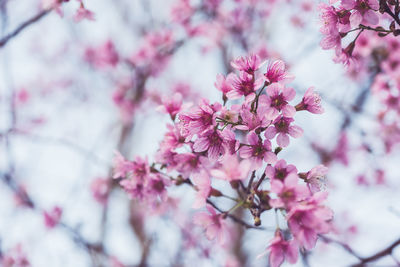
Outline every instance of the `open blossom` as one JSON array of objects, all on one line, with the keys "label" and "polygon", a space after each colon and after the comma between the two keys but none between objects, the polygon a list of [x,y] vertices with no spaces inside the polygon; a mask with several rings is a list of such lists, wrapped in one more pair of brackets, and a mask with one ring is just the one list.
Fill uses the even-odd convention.
[{"label": "open blossom", "polygon": [[222,131],[210,129],[202,134],[199,138],[194,141],[194,143],[193,148],[195,152],[200,152],[207,151],[207,154],[209,158],[213,160],[217,159],[220,155],[224,155],[225,153],[224,137],[229,135],[230,130],[229,129],[225,129]]},{"label": "open blossom", "polygon": [[179,126],[181,130],[181,134],[186,137],[187,141],[191,139],[194,134],[198,134],[203,132],[210,128],[210,127],[214,125],[215,121],[215,116],[216,112],[220,110],[222,105],[218,103],[213,104],[209,104],[208,100],[202,99],[198,105],[198,106],[194,107],[190,110],[179,114],[179,118],[180,122]]},{"label": "open blossom", "polygon": [[289,101],[293,100],[296,94],[295,90],[292,88],[288,88],[281,84],[273,84],[269,86],[266,89],[269,99],[267,97],[268,104],[270,105],[270,109],[272,109],[271,113],[275,113],[276,114],[280,112],[286,117],[292,117],[296,114],[296,110],[293,106],[288,103]]},{"label": "open blossom", "polygon": [[333,47],[336,51],[341,50],[341,37],[339,32],[330,32],[324,36],[320,43],[322,49],[326,50],[333,49]]},{"label": "open blossom", "polygon": [[240,115],[242,120],[242,124],[235,126],[236,129],[243,130],[252,131],[257,129],[258,128],[263,127],[267,127],[270,123],[271,121],[269,116],[268,118],[268,107],[264,106],[259,108],[256,113],[251,112],[249,107],[246,104],[240,111]]},{"label": "open blossom", "polygon": [[244,180],[247,178],[251,167],[251,163],[247,160],[243,160],[239,162],[237,155],[233,155],[225,155],[221,161],[221,166],[218,168],[211,170],[211,175],[215,177],[216,178],[225,180],[231,182],[231,181]]},{"label": "open blossom", "polygon": [[282,83],[286,83],[290,82],[294,79],[293,75],[287,73],[285,69],[285,63],[281,60],[277,60],[268,64],[267,71],[264,75],[266,79],[267,82],[271,83],[275,83],[279,82]]},{"label": "open blossom", "polygon": [[321,99],[318,93],[314,92],[314,87],[309,87],[311,88],[308,88],[301,102],[301,103],[296,106],[296,110],[300,111],[301,110],[306,110],[312,113],[317,114],[321,114],[325,111],[324,110],[321,105]]},{"label": "open blossom", "polygon": [[236,69],[240,71],[243,71],[251,74],[253,73],[260,68],[263,64],[263,63],[258,55],[254,54],[250,54],[249,56],[244,57],[240,57],[235,60],[231,62],[231,66]]},{"label": "open blossom", "polygon": [[185,137],[181,135],[180,129],[175,125],[167,124],[167,129],[169,130],[165,133],[164,138],[160,145],[160,150],[165,151],[170,150],[174,150],[184,145],[185,141]]},{"label": "open blossom", "polygon": [[187,105],[182,105],[183,96],[179,93],[176,93],[171,96],[164,96],[162,99],[162,104],[158,107],[157,108],[158,111],[169,114],[172,120],[175,120],[176,115],[182,110],[180,109],[185,109],[189,106],[186,104]]},{"label": "open blossom", "polygon": [[291,174],[286,177],[284,181],[279,180],[275,179],[271,181],[271,191],[277,194],[278,198],[270,200],[270,205],[275,208],[283,208],[281,207],[289,208],[298,203],[297,202],[306,198],[309,194],[309,190],[303,185],[298,184],[299,178],[296,174]]},{"label": "open blossom", "polygon": [[174,160],[177,162],[176,169],[177,170],[183,174],[184,176],[188,176],[194,173],[198,173],[199,172],[203,169],[207,169],[211,164],[209,159],[205,156],[197,153],[182,153],[174,156]]},{"label": "open blossom", "polygon": [[290,164],[288,165],[285,160],[281,159],[282,160],[277,161],[275,165],[274,166],[270,165],[266,166],[265,172],[266,176],[272,180],[277,179],[283,181],[288,175],[297,173],[297,168],[293,165]]},{"label": "open blossom", "polygon": [[247,136],[248,144],[240,148],[239,153],[240,157],[251,160],[255,167],[260,167],[263,161],[271,164],[276,162],[277,158],[275,154],[271,150],[271,142],[268,140],[264,140],[264,143],[257,135],[253,130]]},{"label": "open blossom", "polygon": [[250,74],[246,72],[241,72],[239,76],[236,75],[228,76],[228,81],[232,88],[232,90],[227,93],[226,96],[230,99],[237,99],[243,96],[255,95],[254,94],[254,92],[260,88],[263,84],[264,83],[264,79],[263,78],[259,78],[255,79],[254,75]]},{"label": "open blossom", "polygon": [[295,125],[291,125],[291,124],[294,120],[291,118],[289,118],[281,116],[274,121],[274,125],[267,128],[265,132],[265,137],[269,139],[270,139],[274,138],[278,133],[277,141],[278,145],[282,147],[287,147],[289,144],[289,135],[294,138],[297,138],[303,135],[303,131],[300,127]]},{"label": "open blossom", "polygon": [[318,165],[312,169],[308,172],[307,173],[305,180],[309,185],[311,192],[315,193],[319,191],[321,191],[321,185],[322,187],[325,183],[325,176],[328,172],[328,168],[323,165]]},{"label": "open blossom", "polygon": [[62,214],[62,210],[60,207],[56,206],[49,211],[44,211],[43,213],[45,226],[50,229],[55,227],[59,222],[61,218]]},{"label": "open blossom", "polygon": [[232,90],[232,87],[230,83],[228,82],[234,77],[231,77],[235,74],[231,73],[227,75],[227,77],[221,74],[218,74],[216,78],[215,87],[225,95]]},{"label": "open blossom", "polygon": [[280,230],[277,230],[274,237],[270,242],[269,246],[267,250],[270,254],[269,255],[269,263],[271,267],[279,267],[283,263],[285,259],[292,264],[296,263],[298,258],[298,252],[299,248],[296,240],[290,240],[288,241],[284,239],[282,234]]},{"label": "open blossom", "polygon": [[325,35],[336,32],[338,33],[339,32],[338,27],[339,18],[337,10],[332,6],[325,3],[320,3],[318,6],[319,12],[320,10],[321,27],[320,29],[321,33]]},{"label": "open blossom", "polygon": [[350,10],[353,9],[353,11],[350,17],[350,23],[352,28],[358,27],[360,23],[365,24],[375,25],[379,22],[379,18],[375,10],[379,10],[379,5],[378,0],[342,0],[341,3],[343,7]]},{"label": "open blossom", "polygon": [[205,234],[208,240],[212,240],[216,239],[217,243],[224,246],[227,240],[227,228],[226,223],[222,217],[222,214],[217,214],[214,208],[209,205],[206,206],[208,212],[199,212],[194,215],[193,220],[194,224],[202,226],[205,230]]},{"label": "open blossom", "polygon": [[329,232],[331,228],[331,221],[333,214],[331,210],[321,204],[327,197],[327,192],[318,192],[308,199],[299,203],[291,208],[287,216],[288,223],[289,227],[295,238],[299,243],[300,245],[309,250],[315,246],[318,234],[323,234]]}]

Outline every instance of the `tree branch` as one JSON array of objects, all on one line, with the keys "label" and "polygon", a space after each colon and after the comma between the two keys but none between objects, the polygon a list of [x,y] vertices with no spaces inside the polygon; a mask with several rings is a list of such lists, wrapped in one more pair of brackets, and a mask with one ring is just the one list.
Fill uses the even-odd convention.
[{"label": "tree branch", "polygon": [[38,21],[48,14],[51,11],[49,10],[43,10],[34,16],[23,23],[19,26],[13,31],[1,39],[0,40],[0,48],[6,45],[10,40],[16,36],[27,27],[32,24]]}]

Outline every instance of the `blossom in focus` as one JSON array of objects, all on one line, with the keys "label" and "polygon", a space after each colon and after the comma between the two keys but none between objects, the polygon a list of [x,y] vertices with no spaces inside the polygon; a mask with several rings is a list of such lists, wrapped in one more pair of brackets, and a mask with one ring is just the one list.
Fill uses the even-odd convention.
[{"label": "blossom in focus", "polygon": [[272,83],[276,83],[278,82],[283,83],[287,83],[291,82],[294,78],[294,76],[286,72],[286,70],[285,63],[281,60],[278,60],[271,62],[268,64],[267,71],[264,75],[266,79],[267,82]]},{"label": "blossom in focus", "polygon": [[263,63],[258,55],[254,54],[250,54],[249,56],[244,57],[240,57],[235,60],[231,62],[231,66],[236,69],[240,71],[243,71],[251,74],[253,73],[260,68],[263,64]]}]

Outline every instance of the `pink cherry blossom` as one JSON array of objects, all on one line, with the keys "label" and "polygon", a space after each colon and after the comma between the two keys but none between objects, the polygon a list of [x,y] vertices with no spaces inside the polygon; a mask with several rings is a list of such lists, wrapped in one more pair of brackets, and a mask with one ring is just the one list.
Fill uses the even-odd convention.
[{"label": "pink cherry blossom", "polygon": [[238,180],[243,180],[247,178],[249,172],[251,167],[251,163],[247,160],[243,160],[239,162],[238,158],[235,153],[235,155],[226,155],[222,158],[221,162],[221,166],[218,168],[211,170],[211,175],[215,177],[216,178],[225,180],[229,182],[235,181]]},{"label": "pink cherry blossom", "polygon": [[[221,131],[215,130],[210,129],[202,134],[199,138],[194,141],[194,143],[193,148],[195,152],[202,152],[207,151],[208,157],[213,160],[217,159],[219,156],[225,154],[224,141],[224,139]],[[229,131],[229,129],[225,129],[224,131]]]},{"label": "pink cherry blossom", "polygon": [[360,23],[372,25],[376,25],[379,21],[379,18],[375,12],[379,9],[379,5],[378,0],[342,0],[341,4],[344,8],[349,9],[354,9],[350,17],[350,23],[353,28],[357,27]]},{"label": "pink cherry blossom", "polygon": [[231,66],[236,69],[240,71],[243,71],[251,74],[255,72],[257,70],[264,64],[261,60],[259,56],[255,54],[251,54],[248,56],[244,57],[240,57],[235,60],[231,62]]},{"label": "pink cherry blossom", "polygon": [[255,167],[260,167],[263,161],[272,164],[276,162],[277,158],[275,154],[271,150],[271,144],[269,140],[264,140],[263,143],[262,139],[253,131],[247,135],[247,140],[248,144],[241,147],[239,151],[239,156],[245,159],[250,159],[254,166]]},{"label": "pink cherry blossom", "polygon": [[274,122],[274,125],[267,128],[265,132],[265,137],[269,139],[273,139],[278,133],[277,142],[280,147],[287,147],[289,144],[289,135],[294,138],[297,138],[303,135],[303,131],[300,127],[295,125],[291,125],[291,124],[294,120],[291,118],[280,116],[282,117],[278,117]]},{"label": "pink cherry blossom", "polygon": [[298,184],[299,178],[297,175],[292,173],[286,177],[283,181],[276,179],[271,181],[271,191],[277,194],[278,198],[270,200],[270,205],[275,208],[281,208],[283,207],[288,208],[292,207],[297,204],[297,202],[302,200],[309,196],[309,191],[306,186]]},{"label": "pink cherry blossom", "polygon": [[205,131],[215,124],[215,113],[221,109],[221,105],[218,103],[211,105],[209,104],[208,100],[202,99],[198,106],[194,107],[190,110],[179,114],[179,118],[180,122],[179,126],[181,130],[181,134],[186,137],[187,140],[190,140],[194,134],[198,134]]},{"label": "pink cherry blossom", "polygon": [[298,258],[298,252],[299,248],[297,242],[294,240],[290,240],[288,241],[284,239],[282,234],[280,230],[277,230],[274,238],[270,241],[269,246],[267,250],[270,254],[269,255],[269,263],[271,267],[279,267],[283,263],[285,259],[292,264],[296,263]]},{"label": "pink cherry blossom", "polygon": [[296,112],[295,108],[289,104],[287,103],[292,100],[293,100],[296,94],[295,90],[292,88],[288,88],[281,84],[273,84],[269,86],[268,86],[266,90],[269,97],[269,103],[271,107],[269,107],[277,112],[281,112],[282,110],[282,114],[286,117],[293,117]]},{"label": "pink cherry blossom", "polygon": [[268,64],[267,71],[264,75],[266,79],[267,82],[272,83],[276,83],[278,82],[283,83],[287,83],[291,82],[294,78],[294,76],[286,72],[285,67],[285,63],[281,60],[277,60]]},{"label": "pink cherry blossom", "polygon": [[274,166],[270,165],[266,166],[265,172],[266,176],[271,179],[271,180],[276,179],[283,181],[289,175],[293,174],[297,174],[297,168],[293,165],[289,164],[288,166],[285,160],[281,159],[282,160],[277,161]]},{"label": "pink cherry blossom", "polygon": [[160,105],[157,109],[157,110],[170,115],[171,119],[175,120],[176,115],[182,110],[180,109],[186,109],[188,105],[182,105],[183,96],[179,93],[176,93],[171,96],[164,96],[162,99],[162,105]]},{"label": "pink cherry blossom", "polygon": [[214,84],[217,89],[223,93],[223,95],[225,95],[232,90],[232,87],[230,83],[229,84],[229,80],[233,79],[234,74],[232,73],[231,72],[225,79],[224,75],[220,74],[217,75],[215,84]]},{"label": "pink cherry blossom", "polygon": [[308,88],[301,102],[301,103],[296,106],[296,110],[306,110],[312,113],[317,114],[321,114],[325,111],[324,110],[321,105],[321,99],[319,95],[320,94],[315,93],[313,87],[309,87],[311,88]]},{"label": "pink cherry blossom", "polygon": [[247,106],[243,106],[243,107],[240,111],[240,115],[242,120],[241,124],[240,124],[234,127],[237,129],[251,131],[258,129],[260,127],[267,127],[270,123],[271,121],[267,117],[266,110],[269,108],[264,109],[260,108],[257,113],[251,112],[249,107]]},{"label": "pink cherry blossom", "polygon": [[199,225],[205,229],[205,234],[208,240],[212,240],[216,239],[217,243],[221,245],[225,244],[228,240],[227,239],[227,227],[225,222],[223,218],[222,219],[222,214],[217,214],[214,208],[209,205],[206,206],[208,212],[200,212],[196,213],[193,217],[193,222],[197,225]]},{"label": "pink cherry blossom", "polygon": [[287,216],[288,223],[289,227],[295,238],[299,243],[302,246],[306,249],[311,249],[314,247],[317,240],[317,235],[327,233],[331,228],[330,222],[333,216],[331,210],[321,204],[327,197],[327,192],[318,192],[308,199],[304,201],[299,203],[291,208]]},{"label": "pink cherry blossom", "polygon": [[311,192],[315,193],[319,191],[321,191],[321,187],[325,184],[325,177],[328,171],[328,168],[323,165],[319,165],[313,168],[308,172],[307,173],[305,181],[307,182],[311,191]]},{"label": "pink cherry blossom", "polygon": [[264,79],[263,78],[259,78],[255,79],[253,75],[246,72],[241,72],[239,76],[236,75],[228,76],[228,81],[232,88],[232,90],[227,93],[226,96],[230,99],[237,99],[243,96],[254,95],[254,92],[260,88],[263,84],[264,83]]}]

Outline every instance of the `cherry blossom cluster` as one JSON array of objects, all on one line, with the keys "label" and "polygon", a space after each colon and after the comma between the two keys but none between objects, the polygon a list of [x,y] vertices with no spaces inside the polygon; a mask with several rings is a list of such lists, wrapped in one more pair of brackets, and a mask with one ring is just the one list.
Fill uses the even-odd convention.
[{"label": "cherry blossom cluster", "polygon": [[[328,169],[321,164],[306,172],[299,172],[295,166],[278,157],[280,152],[290,145],[290,139],[300,137],[304,131],[293,122],[297,112],[306,111],[316,114],[323,112],[319,95],[310,87],[297,105],[289,104],[296,96],[296,91],[287,84],[295,78],[286,71],[284,62],[279,60],[271,62],[266,66],[258,55],[252,54],[232,61],[231,65],[237,72],[217,76],[215,86],[222,94],[222,102],[211,103],[206,99],[202,99],[195,105],[189,108],[183,103],[181,94],[177,93],[162,102],[161,110],[169,115],[174,124],[168,124],[168,129],[152,164],[147,158],[137,157],[131,161],[117,153],[114,164],[114,178],[120,178],[120,184],[131,198],[141,201],[153,207],[157,207],[168,199],[168,190],[173,186],[188,185],[196,191],[192,208],[207,210],[196,213],[193,218],[194,223],[203,227],[207,238],[223,245],[227,239],[226,217],[238,222],[233,212],[240,208],[250,211],[256,228],[261,225],[261,215],[265,212],[276,210],[276,216],[285,218],[287,229],[277,223],[275,236],[268,247],[271,266],[278,266],[286,259],[292,263],[297,261],[299,248],[312,249],[315,245],[318,235],[329,232],[331,228],[332,211],[323,204],[328,194],[320,189]],[[214,199],[222,199],[236,203],[227,211],[223,211],[214,204]],[[215,179],[225,181],[227,185],[219,189],[212,185]],[[283,237],[283,230],[290,234],[291,238]],[[232,191],[236,192],[234,196],[228,194]],[[246,222],[240,222],[248,226]]]},{"label": "cherry blossom cluster", "polygon": [[[377,36],[384,37],[389,35],[394,36],[400,35],[400,21],[399,17],[400,9],[398,1],[384,0],[380,1],[376,0],[344,0],[338,1],[332,0],[329,4],[321,3],[319,7],[321,20],[321,26],[320,30],[324,37],[320,44],[323,49],[335,49],[335,61],[343,63],[347,65],[357,60],[354,58],[353,53],[357,39],[361,36],[364,31],[369,31],[374,32]],[[353,41],[347,42],[342,41],[348,38]]]}]

